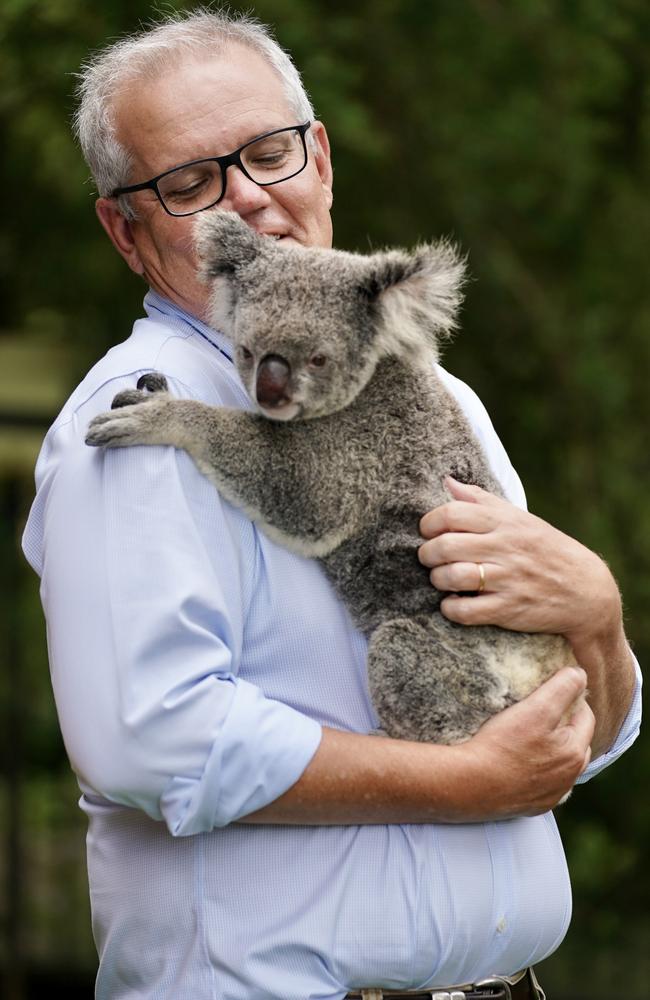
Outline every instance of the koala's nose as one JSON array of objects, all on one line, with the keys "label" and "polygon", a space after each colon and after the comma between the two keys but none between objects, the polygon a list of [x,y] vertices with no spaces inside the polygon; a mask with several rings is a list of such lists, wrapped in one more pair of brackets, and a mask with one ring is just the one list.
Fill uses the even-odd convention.
[{"label": "koala's nose", "polygon": [[260,361],[257,371],[256,384],[256,393],[258,404],[269,407],[278,407],[288,400],[288,389],[291,372],[289,363],[279,355],[269,354]]}]

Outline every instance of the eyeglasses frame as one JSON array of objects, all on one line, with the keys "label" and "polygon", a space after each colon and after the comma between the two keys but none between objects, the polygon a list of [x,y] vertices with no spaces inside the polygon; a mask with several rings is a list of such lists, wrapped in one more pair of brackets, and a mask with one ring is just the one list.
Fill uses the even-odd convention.
[{"label": "eyeglasses frame", "polygon": [[[147,181],[132,185],[115,188],[111,193],[112,198],[145,190],[153,190],[165,212],[173,217],[186,217],[212,208],[225,197],[227,182],[227,168],[235,164],[249,180],[261,187],[266,187],[286,181],[296,176],[304,170],[308,161],[308,157],[305,136],[313,122],[308,121],[300,125],[287,126],[269,131],[251,139],[231,153],[222,156],[204,157],[180,164],[163,172]],[[179,170],[206,162],[216,162],[220,168],[222,180],[222,190],[219,198],[203,208],[189,212],[179,213],[172,212],[166,205],[158,187],[159,180]],[[262,184],[250,176],[241,160],[241,154],[248,146],[279,133],[289,131],[298,132],[302,141],[305,158],[303,166],[292,174],[277,180]]]}]

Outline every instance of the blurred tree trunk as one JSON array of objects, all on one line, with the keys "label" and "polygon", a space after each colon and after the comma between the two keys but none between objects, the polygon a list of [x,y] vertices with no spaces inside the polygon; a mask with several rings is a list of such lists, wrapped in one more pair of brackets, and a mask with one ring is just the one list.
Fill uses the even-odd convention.
[{"label": "blurred tree trunk", "polygon": [[19,553],[17,539],[20,509],[21,485],[15,478],[3,480],[0,490],[0,515],[2,527],[1,557],[4,568],[0,594],[0,612],[2,623],[2,662],[4,666],[6,688],[3,707],[4,723],[3,769],[6,807],[5,888],[5,947],[6,961],[3,997],[7,1000],[25,1000],[25,988],[23,906],[22,799],[23,783],[24,669],[19,631],[21,616],[19,611],[20,587]]}]

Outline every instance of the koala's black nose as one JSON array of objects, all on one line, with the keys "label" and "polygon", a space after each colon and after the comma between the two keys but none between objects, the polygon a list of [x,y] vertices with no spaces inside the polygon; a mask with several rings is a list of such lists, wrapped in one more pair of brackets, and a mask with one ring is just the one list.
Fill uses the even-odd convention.
[{"label": "koala's black nose", "polygon": [[260,361],[257,371],[256,384],[256,394],[258,403],[263,406],[276,407],[281,405],[288,400],[288,389],[291,372],[289,363],[279,355],[269,354]]}]

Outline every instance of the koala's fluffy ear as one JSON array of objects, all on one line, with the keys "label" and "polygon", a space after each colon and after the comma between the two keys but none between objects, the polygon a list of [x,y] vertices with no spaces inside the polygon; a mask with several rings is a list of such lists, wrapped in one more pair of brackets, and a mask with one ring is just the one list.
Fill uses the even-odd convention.
[{"label": "koala's fluffy ear", "polygon": [[385,353],[421,352],[422,348],[435,349],[440,339],[451,335],[457,324],[457,314],[462,298],[465,263],[454,246],[445,240],[434,244],[421,245],[411,252],[392,250],[378,253],[369,258],[370,268],[361,284],[361,293],[375,303],[379,309],[378,342]]},{"label": "koala's fluffy ear", "polygon": [[265,241],[247,225],[235,212],[215,210],[197,214],[194,231],[195,246],[200,264],[200,274],[207,281],[225,275],[234,273],[237,269],[250,263],[265,250]]},{"label": "koala's fluffy ear", "polygon": [[236,298],[236,275],[240,268],[250,265],[259,257],[271,250],[270,242],[256,234],[235,212],[215,210],[197,214],[194,231],[194,243],[199,261],[199,277],[211,286],[208,321],[217,329],[221,329],[227,336],[232,336]]}]

